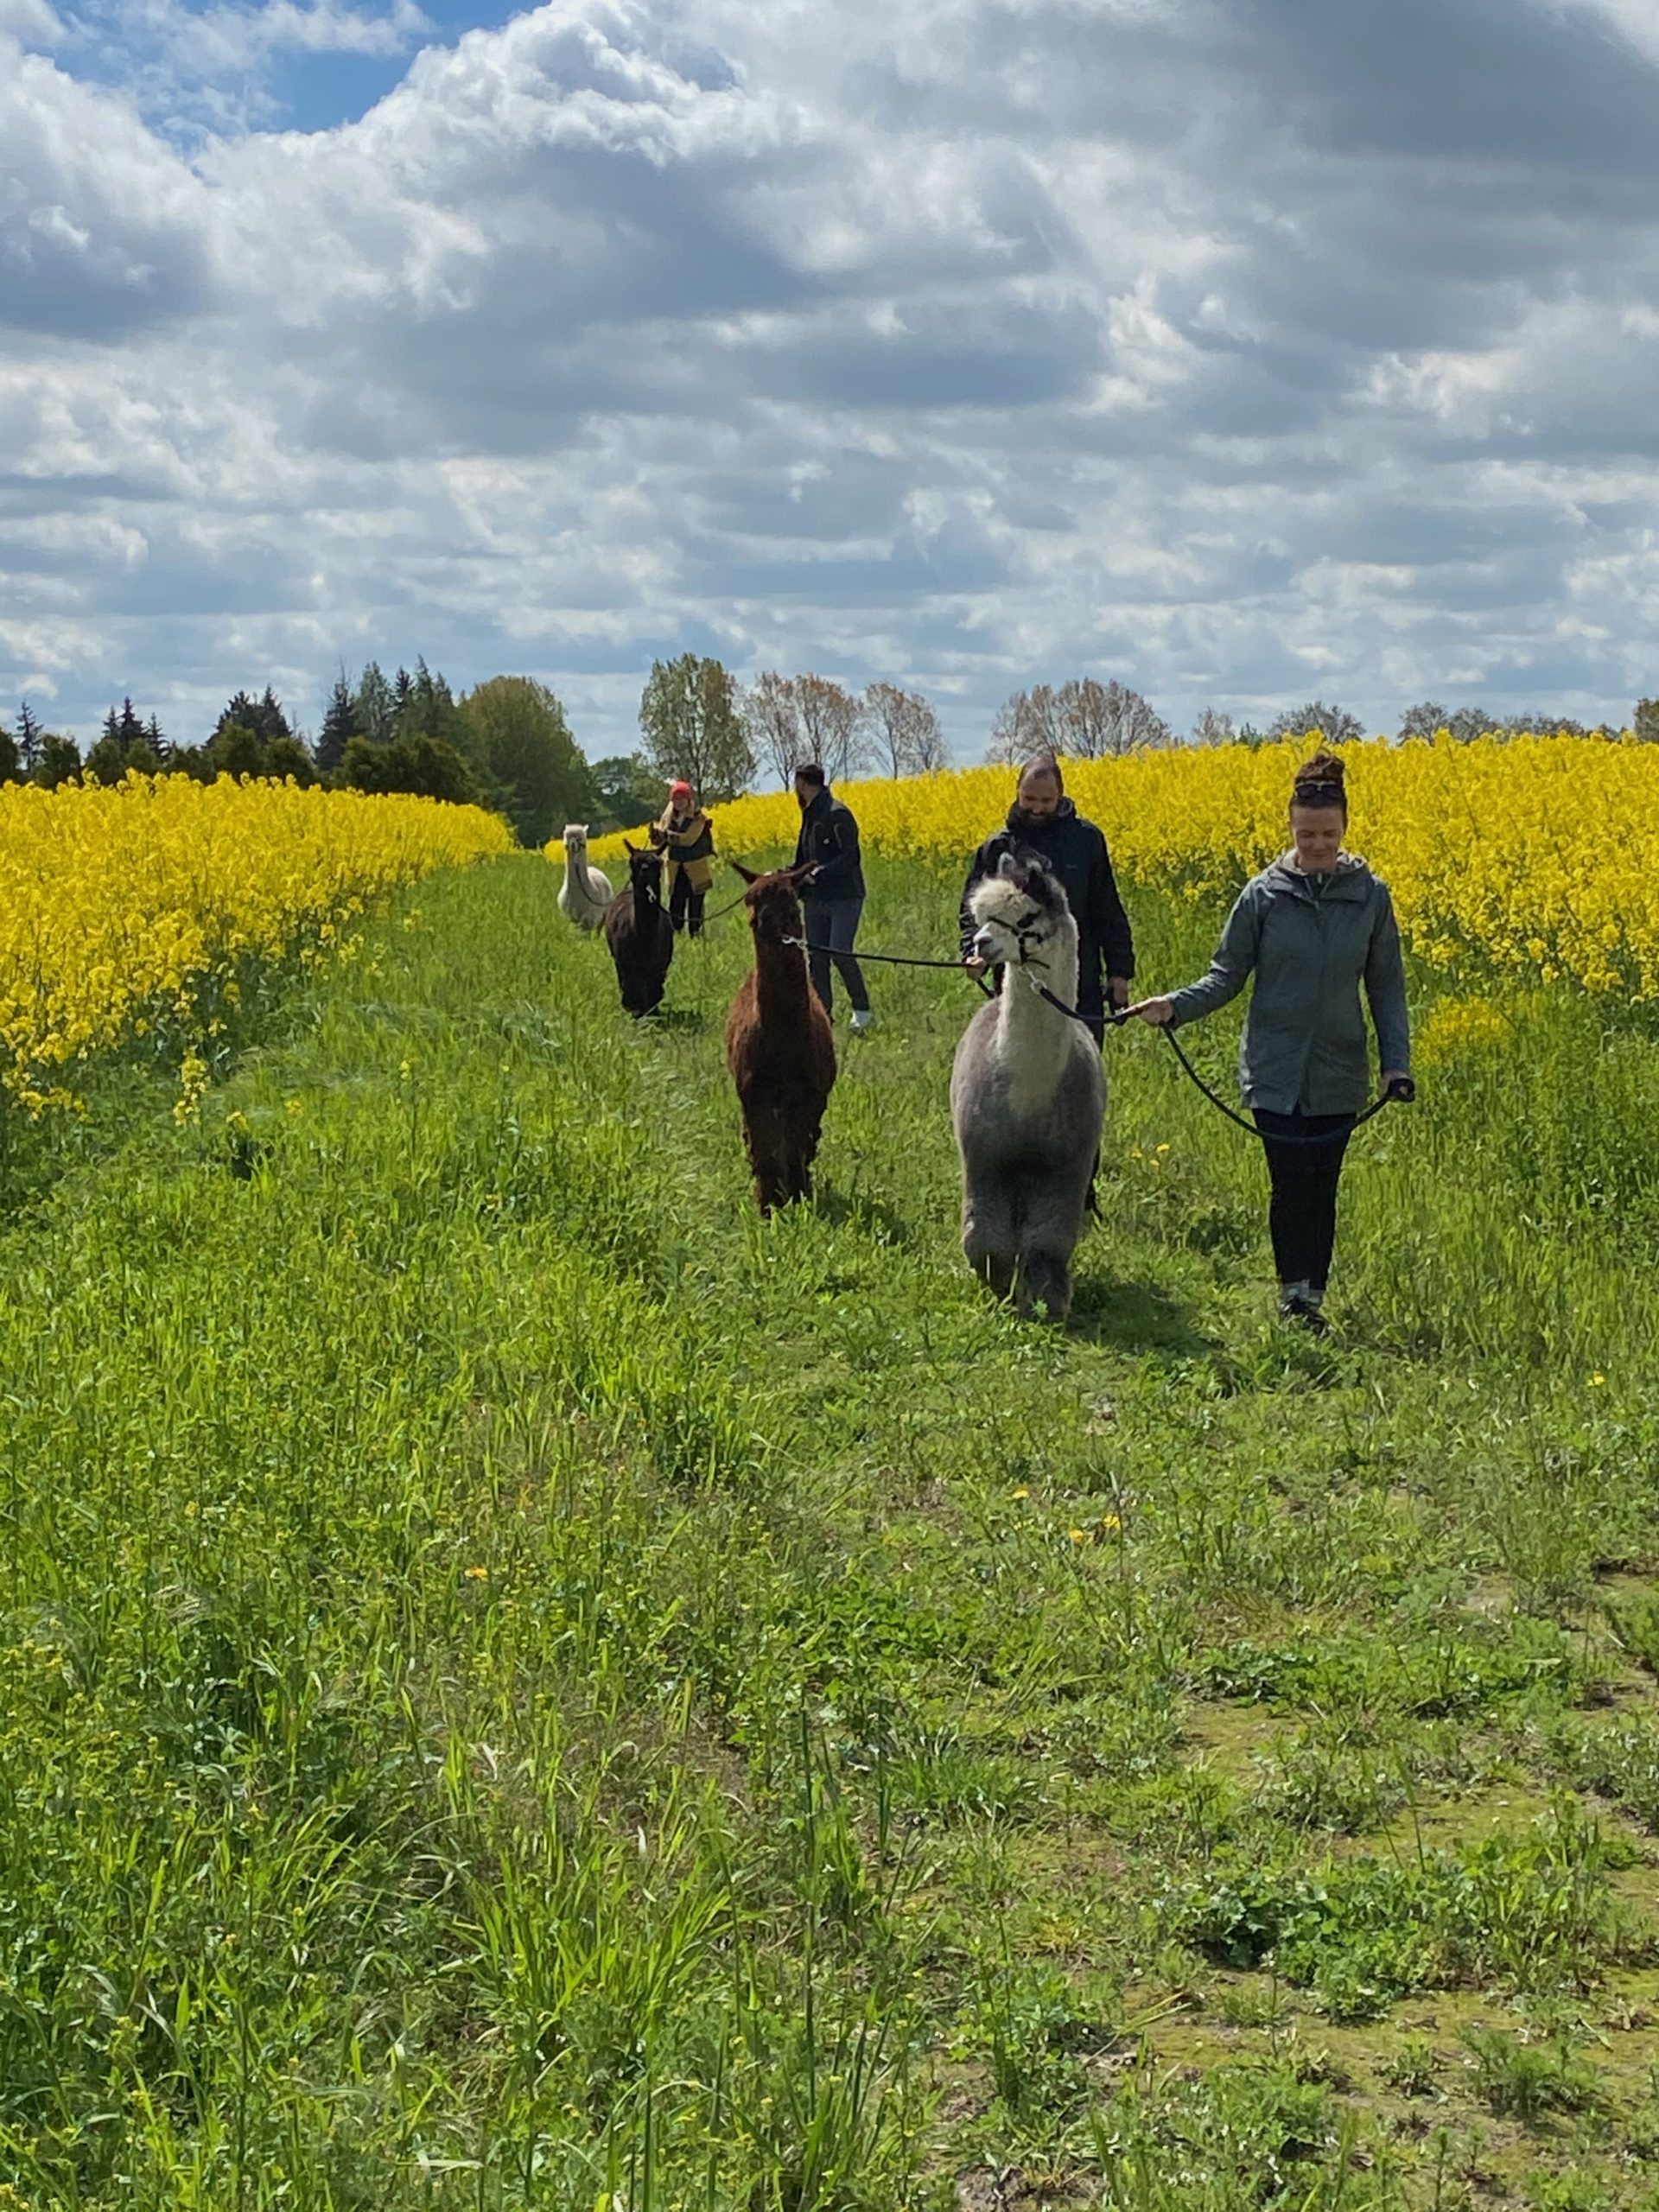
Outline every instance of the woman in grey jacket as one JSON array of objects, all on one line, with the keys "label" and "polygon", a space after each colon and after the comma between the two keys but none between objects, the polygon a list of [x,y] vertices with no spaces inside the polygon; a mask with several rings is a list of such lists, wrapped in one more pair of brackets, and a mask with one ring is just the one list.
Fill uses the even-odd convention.
[{"label": "woman in grey jacket", "polygon": [[1180,1027],[1234,999],[1253,971],[1255,981],[1240,1052],[1240,1087],[1263,1138],[1271,1184],[1270,1230],[1279,1281],[1281,1316],[1323,1331],[1322,1307],[1334,1242],[1338,1182],[1347,1141],[1369,1093],[1369,1052],[1359,990],[1363,982],[1376,1033],[1384,1091],[1410,1098],[1409,1030],[1399,936],[1388,888],[1361,860],[1342,849],[1347,812],[1342,760],[1323,751],[1298,770],[1288,811],[1293,848],[1247,884],[1228,918],[1207,976],[1173,995],[1142,1001],[1129,1010],[1154,1026]]}]

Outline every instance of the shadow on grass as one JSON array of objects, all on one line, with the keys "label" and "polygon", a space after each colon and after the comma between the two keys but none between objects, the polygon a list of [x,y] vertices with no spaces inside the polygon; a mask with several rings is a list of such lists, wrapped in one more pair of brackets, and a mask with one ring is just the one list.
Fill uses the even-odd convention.
[{"label": "shadow on grass", "polygon": [[1222,1351],[1221,1341],[1196,1329],[1186,1306],[1153,1284],[1110,1277],[1094,1277],[1077,1281],[1069,1324],[1071,1333],[1086,1342],[1131,1351],[1155,1351],[1184,1358],[1213,1357]]},{"label": "shadow on grass", "polygon": [[819,1216],[831,1225],[840,1226],[849,1224],[865,1231],[877,1243],[906,1249],[914,1243],[914,1234],[908,1221],[884,1201],[861,1193],[848,1195],[820,1182],[813,1203]]},{"label": "shadow on grass", "polygon": [[641,1018],[639,1026],[641,1030],[657,1030],[677,1033],[696,1034],[706,1031],[709,1025],[708,1014],[696,1009],[678,1007],[660,1007],[651,1014]]}]

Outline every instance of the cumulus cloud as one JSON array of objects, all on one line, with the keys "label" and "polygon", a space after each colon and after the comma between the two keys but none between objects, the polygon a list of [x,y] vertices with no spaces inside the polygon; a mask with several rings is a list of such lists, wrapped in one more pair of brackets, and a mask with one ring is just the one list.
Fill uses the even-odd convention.
[{"label": "cumulus cloud", "polygon": [[192,40],[202,82],[254,81],[281,51],[401,54],[424,35],[412,4],[122,9],[149,40],[124,93],[92,80],[82,17],[0,2],[0,693],[44,677],[82,728],[127,690],[187,734],[235,683],[276,680],[312,713],[337,658],[427,657],[461,682],[530,668],[563,689],[591,747],[623,747],[649,658],[690,644],[730,659],[918,683],[936,696],[958,750],[977,752],[998,698],[1016,684],[1091,670],[1135,682],[1179,724],[1207,702],[1255,715],[1319,689],[1382,726],[1422,694],[1616,715],[1652,685],[1651,400],[1659,330],[1655,46],[1634,0],[565,0],[415,53],[401,81],[359,118],[319,130],[238,125],[187,142],[170,106]]}]

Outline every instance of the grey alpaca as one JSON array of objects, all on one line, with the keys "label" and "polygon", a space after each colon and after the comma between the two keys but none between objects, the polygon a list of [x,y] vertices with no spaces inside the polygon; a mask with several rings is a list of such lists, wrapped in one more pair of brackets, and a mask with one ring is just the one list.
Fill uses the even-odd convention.
[{"label": "grey alpaca", "polygon": [[1065,1320],[1071,1302],[1071,1259],[1082,1232],[1098,1154],[1107,1084],[1098,1049],[1088,1028],[1039,996],[1035,982],[1070,1007],[1077,1003],[1078,934],[1062,886],[1038,857],[1005,855],[996,874],[976,886],[969,900],[979,956],[1004,970],[1000,996],[976,1012],[955,1054],[950,1090],[953,1121],[963,1171],[963,1247],[970,1265],[1000,1299],[1017,1291],[1019,1314],[1028,1319],[1040,1301],[1053,1321]]}]

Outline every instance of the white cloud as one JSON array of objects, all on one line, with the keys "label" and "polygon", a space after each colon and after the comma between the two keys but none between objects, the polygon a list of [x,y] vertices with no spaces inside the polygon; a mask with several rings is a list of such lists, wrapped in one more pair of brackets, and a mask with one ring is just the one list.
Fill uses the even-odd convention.
[{"label": "white cloud", "polygon": [[[969,752],[1013,684],[1092,669],[1135,681],[1179,721],[1206,701],[1256,715],[1316,683],[1381,723],[1412,696],[1483,686],[1485,698],[1599,714],[1627,706],[1652,621],[1650,400],[1658,149],[1634,125],[1655,85],[1614,22],[1619,1],[1397,0],[1390,13],[1272,0],[860,0],[755,9],[741,0],[566,0],[423,52],[361,120],[315,131],[242,127],[279,54],[405,52],[423,21],[410,4],[123,9],[147,41],[126,96],[86,76],[86,15],[57,36],[35,0],[0,0],[56,57],[0,54],[0,697],[44,675],[83,729],[124,690],[192,736],[229,689],[272,679],[312,714],[338,659],[428,658],[460,682],[527,667],[560,685],[591,746],[625,746],[649,658],[690,643],[746,667],[775,662],[922,682]],[[169,137],[191,40],[197,82],[241,103],[235,128],[182,154]]]}]

